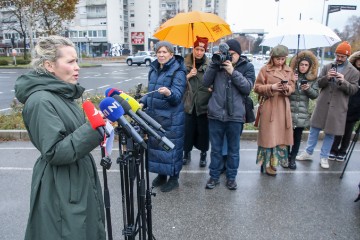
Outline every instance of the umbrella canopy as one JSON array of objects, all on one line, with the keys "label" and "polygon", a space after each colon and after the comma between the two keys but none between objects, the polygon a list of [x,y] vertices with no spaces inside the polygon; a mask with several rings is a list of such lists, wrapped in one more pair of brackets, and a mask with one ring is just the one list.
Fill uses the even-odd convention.
[{"label": "umbrella canopy", "polygon": [[170,19],[160,26],[154,36],[160,40],[165,40],[177,45],[183,46],[188,48],[193,46],[194,41],[196,40],[196,36],[203,37],[207,37],[210,42],[214,42],[223,37],[227,35],[232,34],[230,27],[223,19],[214,14],[197,11],[185,13],[179,13],[174,17]]},{"label": "umbrella canopy", "polygon": [[290,49],[308,49],[320,47],[326,47],[334,45],[336,43],[342,40],[328,27],[317,22],[310,20],[299,20],[285,23],[277,27],[272,31],[264,37],[263,42],[259,45],[265,46],[274,47],[279,44],[287,46]]}]

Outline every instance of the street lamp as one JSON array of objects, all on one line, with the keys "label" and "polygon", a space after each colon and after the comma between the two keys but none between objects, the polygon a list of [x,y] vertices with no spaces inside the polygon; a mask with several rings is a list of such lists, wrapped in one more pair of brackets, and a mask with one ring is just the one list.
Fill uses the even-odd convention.
[{"label": "street lamp", "polygon": [[280,0],[275,0],[275,2],[278,2],[277,11],[277,25],[278,27],[279,19],[279,12]]}]

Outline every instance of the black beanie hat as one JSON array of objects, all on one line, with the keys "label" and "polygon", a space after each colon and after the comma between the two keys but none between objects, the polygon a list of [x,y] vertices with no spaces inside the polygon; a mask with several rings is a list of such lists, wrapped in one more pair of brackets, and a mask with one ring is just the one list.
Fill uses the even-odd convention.
[{"label": "black beanie hat", "polygon": [[242,54],[240,53],[242,53],[240,44],[237,40],[233,39],[229,39],[231,40],[226,41],[226,43],[229,47],[229,51],[230,50],[234,51],[240,55]]}]

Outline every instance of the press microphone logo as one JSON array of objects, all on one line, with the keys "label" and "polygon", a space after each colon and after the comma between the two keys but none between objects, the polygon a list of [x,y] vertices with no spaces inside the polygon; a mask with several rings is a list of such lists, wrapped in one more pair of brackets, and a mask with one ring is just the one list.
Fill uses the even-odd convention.
[{"label": "press microphone logo", "polygon": [[107,117],[112,113],[114,112],[114,109],[116,109],[120,107],[121,107],[119,103],[116,101],[115,100],[112,104],[107,106],[106,109],[105,109],[102,111],[105,116],[106,117]]},{"label": "press microphone logo", "polygon": [[100,114],[100,111],[96,109],[95,105],[94,108],[94,112],[92,116],[96,116],[96,115]]}]

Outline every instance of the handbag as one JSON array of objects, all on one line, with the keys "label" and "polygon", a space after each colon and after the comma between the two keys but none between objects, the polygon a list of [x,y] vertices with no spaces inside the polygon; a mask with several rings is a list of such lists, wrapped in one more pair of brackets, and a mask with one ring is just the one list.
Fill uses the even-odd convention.
[{"label": "handbag", "polygon": [[250,123],[254,122],[256,118],[255,119],[254,109],[254,105],[253,101],[249,95],[248,95],[244,98],[245,110],[246,114],[245,115],[245,123]]},{"label": "handbag", "polygon": [[259,99],[259,105],[257,111],[255,120],[254,125],[256,127],[260,126],[259,125],[260,117],[260,112],[263,105],[266,99],[265,98],[265,97],[260,96]]}]

